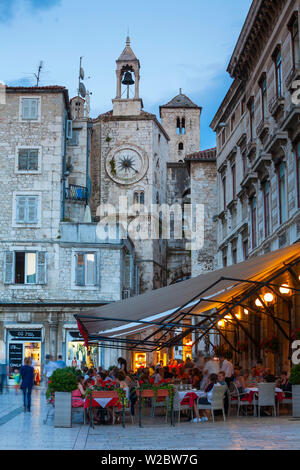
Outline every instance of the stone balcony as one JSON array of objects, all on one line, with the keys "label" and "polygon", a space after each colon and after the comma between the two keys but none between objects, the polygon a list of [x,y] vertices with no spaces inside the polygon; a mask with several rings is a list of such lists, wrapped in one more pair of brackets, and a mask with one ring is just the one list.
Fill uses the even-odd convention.
[{"label": "stone balcony", "polygon": [[263,140],[269,132],[270,126],[270,124],[264,119],[262,119],[256,129],[256,134],[260,140]]},{"label": "stone balcony", "polygon": [[118,227],[116,231],[116,238],[99,238],[97,232],[97,223],[82,223],[62,222],[60,225],[60,243],[83,244],[89,245],[102,244],[119,244],[123,241],[120,237],[120,233]]},{"label": "stone balcony", "polygon": [[283,112],[284,108],[285,99],[281,96],[274,96],[270,102],[268,107],[269,109],[270,115],[276,120],[278,119],[279,115]]},{"label": "stone balcony", "polygon": [[294,83],[295,81],[300,79],[300,64],[296,64],[296,66],[293,66],[288,75],[285,81],[286,87],[290,92],[291,92],[297,88]]}]

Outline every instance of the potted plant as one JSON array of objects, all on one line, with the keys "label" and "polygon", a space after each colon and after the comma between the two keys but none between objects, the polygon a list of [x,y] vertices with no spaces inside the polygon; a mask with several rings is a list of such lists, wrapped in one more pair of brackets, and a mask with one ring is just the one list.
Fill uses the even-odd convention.
[{"label": "potted plant", "polygon": [[54,395],[54,401],[55,405],[54,412],[54,427],[72,427],[72,391],[77,390],[77,383],[76,376],[74,372],[67,368],[65,369],[58,369],[54,371],[49,380],[48,385],[48,389],[47,393],[48,397]]},{"label": "potted plant", "polygon": [[299,364],[292,367],[289,380],[292,385],[292,397],[293,413],[293,417],[296,418],[300,418],[300,364]]}]

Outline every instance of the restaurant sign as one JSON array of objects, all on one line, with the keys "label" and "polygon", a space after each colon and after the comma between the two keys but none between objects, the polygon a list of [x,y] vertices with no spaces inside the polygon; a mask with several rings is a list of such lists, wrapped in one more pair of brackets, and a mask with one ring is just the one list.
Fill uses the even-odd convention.
[{"label": "restaurant sign", "polygon": [[26,340],[30,341],[32,340],[37,341],[41,341],[41,330],[10,330],[9,332],[11,336],[14,340]]}]

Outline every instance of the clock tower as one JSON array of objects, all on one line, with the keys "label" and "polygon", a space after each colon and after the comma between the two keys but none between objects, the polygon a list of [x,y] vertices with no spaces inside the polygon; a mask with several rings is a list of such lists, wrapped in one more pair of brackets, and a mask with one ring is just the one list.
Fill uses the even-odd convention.
[{"label": "clock tower", "polygon": [[[123,215],[124,207],[120,208],[120,197],[127,198],[128,209],[133,206],[138,210],[129,213],[129,219],[131,230],[128,235],[132,237],[135,248],[136,259],[140,274],[138,280],[140,293],[164,286],[167,282],[166,253],[166,241],[153,238],[150,229],[150,218],[148,217],[152,204],[165,204],[167,199],[166,190],[168,147],[169,137],[155,116],[143,110],[143,102],[139,95],[140,73],[140,63],[133,52],[128,36],[125,48],[116,62],[116,74],[117,88],[116,97],[112,100],[113,106],[112,110],[98,116],[93,122],[93,130],[91,156],[91,171],[93,190],[92,214],[96,216],[98,205],[103,204],[110,204],[114,206],[117,214]],[[145,222],[142,231],[136,215],[140,215]],[[147,226],[148,234],[144,233]]]}]

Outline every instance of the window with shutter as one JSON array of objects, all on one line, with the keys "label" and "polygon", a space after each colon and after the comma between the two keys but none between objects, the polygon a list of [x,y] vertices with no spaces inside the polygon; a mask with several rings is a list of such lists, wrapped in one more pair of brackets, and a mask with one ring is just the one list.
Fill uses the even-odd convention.
[{"label": "window with shutter", "polygon": [[16,201],[16,221],[19,223],[24,223],[27,221],[25,220],[26,214],[26,197],[24,196],[17,196]]},{"label": "window with shutter", "polygon": [[66,131],[66,138],[68,139],[72,139],[72,126],[73,124],[71,120],[67,120]]},{"label": "window with shutter", "polygon": [[4,284],[13,284],[13,277],[14,257],[14,253],[12,252],[5,252],[5,257]]},{"label": "window with shutter", "polygon": [[38,222],[38,196],[27,196],[16,196],[16,222],[22,224],[28,223],[29,224],[34,224]]},{"label": "window with shutter", "polygon": [[37,270],[38,276],[37,283],[41,285],[47,284],[46,283],[46,253],[44,252],[38,252],[37,263]]},{"label": "window with shutter", "polygon": [[85,284],[85,264],[84,253],[77,253],[76,255],[75,282],[77,286],[84,286]]},{"label": "window with shutter", "polygon": [[22,101],[22,119],[27,120],[38,120],[38,104],[39,100],[37,99],[27,98],[23,98]]}]

